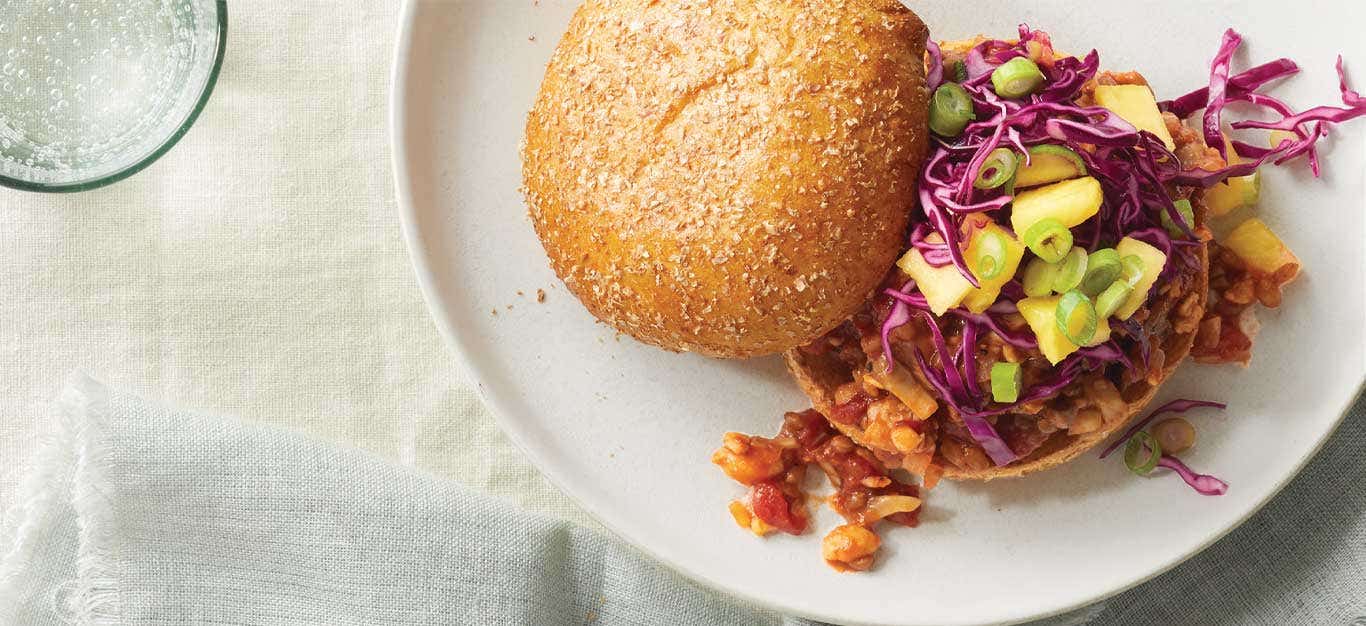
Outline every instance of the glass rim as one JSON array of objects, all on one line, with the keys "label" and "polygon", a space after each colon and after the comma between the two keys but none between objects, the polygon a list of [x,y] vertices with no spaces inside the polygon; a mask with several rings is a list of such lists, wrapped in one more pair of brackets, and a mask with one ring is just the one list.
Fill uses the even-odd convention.
[{"label": "glass rim", "polygon": [[13,178],[0,174],[0,186],[25,191],[51,193],[65,193],[85,191],[106,186],[130,177],[149,166],[172,149],[193,125],[205,107],[214,89],[223,61],[226,49],[228,16],[227,11],[227,0],[215,0],[217,20],[217,43],[213,61],[201,92],[187,116],[159,145],[145,156],[127,166],[97,178],[69,183],[41,183]]}]

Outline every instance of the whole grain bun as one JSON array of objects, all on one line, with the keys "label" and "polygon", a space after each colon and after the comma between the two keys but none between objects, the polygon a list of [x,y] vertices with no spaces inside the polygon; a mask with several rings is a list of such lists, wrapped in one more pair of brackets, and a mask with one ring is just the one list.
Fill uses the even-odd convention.
[{"label": "whole grain bun", "polygon": [[920,19],[896,0],[587,0],[578,10],[552,58],[527,124],[523,160],[524,191],[533,223],[555,271],[594,316],[637,339],[670,350],[737,358],[776,352],[812,341],[853,314],[869,297],[901,250],[927,140],[923,50],[927,32]]}]

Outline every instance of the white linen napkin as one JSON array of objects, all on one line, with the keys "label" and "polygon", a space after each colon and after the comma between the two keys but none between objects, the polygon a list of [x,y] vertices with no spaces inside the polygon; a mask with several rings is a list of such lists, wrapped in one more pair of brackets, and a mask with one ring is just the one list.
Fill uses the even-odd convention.
[{"label": "white linen napkin", "polygon": [[783,618],[719,598],[658,567],[633,550],[571,524],[530,515],[509,505],[354,450],[342,449],[270,427],[160,407],[77,376],[59,399],[61,414],[0,540],[0,624],[497,624],[778,624]]},{"label": "white linen napkin", "polygon": [[[354,449],[340,448],[272,427],[161,407],[77,375],[62,394],[52,428],[15,507],[0,528],[0,625],[93,624],[473,624],[490,626],[584,624],[680,626],[810,624],[742,604],[695,586],[618,542],[567,522],[547,519]],[[1177,569],[1107,601],[1047,622],[1051,624],[1209,624],[1366,623],[1366,454],[1366,401],[1361,401],[1324,451],[1274,503],[1216,545]]]}]

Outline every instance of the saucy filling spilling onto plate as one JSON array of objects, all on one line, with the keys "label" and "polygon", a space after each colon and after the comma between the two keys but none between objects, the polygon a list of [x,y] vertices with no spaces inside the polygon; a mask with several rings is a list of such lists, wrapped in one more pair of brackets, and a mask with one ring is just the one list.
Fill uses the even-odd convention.
[{"label": "saucy filling spilling onto plate", "polygon": [[[1299,68],[1284,58],[1233,75],[1228,63],[1241,38],[1228,31],[1211,66],[1209,86],[1161,103],[1138,72],[1101,72],[1097,51],[1080,58],[1056,53],[1047,34],[1021,26],[1018,39],[927,44],[928,126],[934,137],[919,179],[918,201],[904,254],[864,309],[826,335],[785,355],[815,409],[787,415],[773,439],[728,433],[712,461],[749,490],[729,508],[738,524],[761,536],[774,530],[801,535],[812,525],[804,468],[816,464],[836,489],[825,501],[846,521],[825,536],[822,555],[837,570],[866,570],[874,564],[880,522],[915,527],[922,504],[916,481],[931,490],[941,478],[982,480],[1020,475],[1064,463],[1116,433],[1145,408],[1161,384],[1188,355],[1203,363],[1248,363],[1257,327],[1253,305],[1279,306],[1283,287],[1299,273],[1300,261],[1265,223],[1246,214],[1260,194],[1259,166],[1303,157],[1318,174],[1315,144],[1332,124],[1366,114],[1366,103],[1341,80],[1342,107],[1317,107],[1300,113],[1259,90]],[[1125,464],[1138,475],[1166,467],[1201,494],[1221,495],[1229,486],[1215,477],[1195,473],[1173,455],[1193,445],[1196,431],[1179,416],[1149,425],[1158,416],[1221,403],[1176,399],[1129,427],[1100,456],[1122,447]],[[1229,102],[1247,103],[1278,118],[1224,123],[1220,113]],[[1258,145],[1231,131],[1271,131]]]}]

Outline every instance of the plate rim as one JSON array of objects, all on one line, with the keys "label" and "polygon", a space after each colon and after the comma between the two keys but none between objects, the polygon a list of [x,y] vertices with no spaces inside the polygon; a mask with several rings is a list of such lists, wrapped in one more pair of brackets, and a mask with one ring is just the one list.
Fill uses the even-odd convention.
[{"label": "plate rim", "polygon": [[[864,626],[903,626],[909,622],[851,622],[836,614],[796,609],[771,598],[722,586],[684,564],[667,559],[649,546],[637,541],[615,523],[599,514],[582,495],[552,470],[545,467],[526,440],[525,435],[500,402],[488,395],[468,351],[456,333],[449,314],[437,290],[413,198],[406,139],[410,57],[413,51],[413,33],[422,0],[403,0],[391,60],[387,115],[392,180],[403,239],[422,297],[434,324],[483,406],[488,409],[498,427],[537,470],[582,510],[619,540],[647,555],[650,559],[712,592],[782,614],[826,622]],[[1303,470],[1341,426],[1348,412],[1366,389],[1365,374],[1329,427],[1322,432],[1304,455],[1246,512],[1190,549],[1108,591],[1041,611],[1012,616],[1005,621],[979,623],[985,626],[992,624],[1014,624],[1057,616],[1099,603],[1154,579],[1199,554],[1244,524],[1280,494]]]}]

